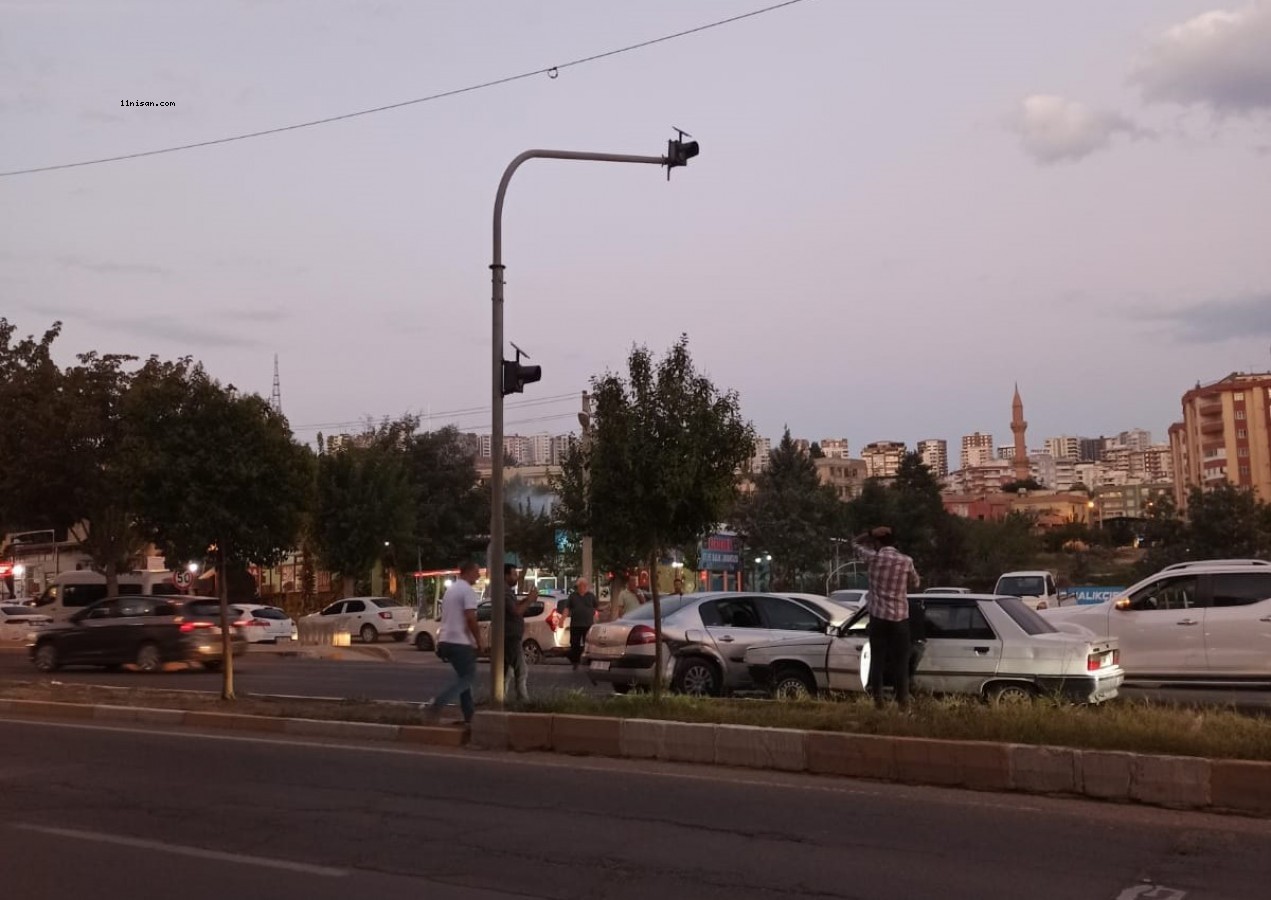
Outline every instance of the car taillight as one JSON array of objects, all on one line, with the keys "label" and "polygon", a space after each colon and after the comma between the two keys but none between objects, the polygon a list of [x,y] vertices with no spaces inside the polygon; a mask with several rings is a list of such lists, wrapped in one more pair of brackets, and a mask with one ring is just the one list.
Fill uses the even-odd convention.
[{"label": "car taillight", "polygon": [[392,618],[392,613],[388,611],[380,611],[378,614],[379,618],[387,620]]},{"label": "car taillight", "polygon": [[1112,661],[1114,665],[1119,665],[1120,655],[1119,649],[1113,650]]},{"label": "car taillight", "polygon": [[195,621],[191,622],[182,622],[178,630],[182,633],[190,633],[197,629],[213,627],[212,623],[201,621]]},{"label": "car taillight", "polygon": [[240,620],[233,623],[235,627],[265,627],[269,624],[267,621],[253,618]]},{"label": "car taillight", "polygon": [[[1088,657],[1088,671],[1095,671],[1103,667],[1107,656],[1106,652],[1097,654],[1090,654]],[[1115,660],[1115,654],[1112,659]]]},{"label": "car taillight", "polygon": [[636,625],[629,632],[626,642],[627,646],[652,644],[656,642],[656,633],[654,629],[645,625]]}]

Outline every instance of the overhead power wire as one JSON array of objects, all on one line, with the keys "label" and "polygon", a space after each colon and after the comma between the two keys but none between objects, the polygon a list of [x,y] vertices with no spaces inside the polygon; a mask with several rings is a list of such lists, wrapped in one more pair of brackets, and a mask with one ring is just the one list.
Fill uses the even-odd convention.
[{"label": "overhead power wire", "polygon": [[554,65],[404,101],[304,122],[198,142],[108,157],[1,172],[0,177],[9,177],[117,162],[219,145],[331,123],[471,93],[542,75],[555,78],[561,70],[586,64],[671,41],[759,16],[801,3],[807,0],[786,0],[762,8],[648,40]]},{"label": "overhead power wire", "polygon": [[[461,418],[466,419],[483,413],[490,414],[491,405],[477,406],[449,410],[429,411],[409,411],[403,415],[417,416],[423,419],[440,419],[448,421]],[[554,395],[520,401],[505,401],[505,409],[522,409],[529,407],[558,403],[568,400],[577,401],[580,395],[578,391],[573,393]],[[383,417],[368,416],[361,419],[291,426],[293,431],[311,431],[330,428],[345,428],[365,425],[368,421],[373,425],[377,422],[381,421]],[[576,414],[572,412],[559,414],[563,416]]]}]

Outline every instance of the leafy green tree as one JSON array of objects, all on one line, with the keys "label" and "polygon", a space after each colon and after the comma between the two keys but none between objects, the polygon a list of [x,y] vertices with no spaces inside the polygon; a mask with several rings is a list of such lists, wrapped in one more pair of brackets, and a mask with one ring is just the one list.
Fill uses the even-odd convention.
[{"label": "leafy green tree", "polygon": [[231,572],[249,565],[272,566],[297,545],[305,515],[313,500],[313,459],[310,450],[295,442],[286,420],[258,395],[244,395],[209,378],[200,365],[192,365],[188,359],[170,364],[151,359],[139,373],[128,400],[140,422],[136,444],[136,464],[146,473],[145,490],[138,496],[139,524],[170,559],[199,559],[215,553],[223,635],[223,699],[234,699],[233,658],[230,649],[228,594]]},{"label": "leafy green tree", "polygon": [[739,500],[734,518],[748,548],[768,552],[773,558],[774,585],[783,588],[794,588],[805,573],[822,571],[830,551],[829,537],[834,535],[840,504],[833,489],[819,481],[812,458],[795,444],[787,427],[779,444],[771,451],[767,468],[754,477],[755,491]]},{"label": "leafy green tree", "polygon": [[412,490],[414,507],[414,552],[428,565],[447,565],[483,549],[488,540],[489,504],[488,493],[479,489],[474,450],[454,427],[449,426],[439,430],[412,434],[404,443],[404,462]]},{"label": "leafy green tree", "polygon": [[368,579],[372,568],[385,557],[385,547],[413,548],[417,522],[416,493],[406,461],[406,451],[415,423],[409,418],[366,428],[363,433],[335,447],[330,440],[320,450],[317,462],[315,510],[313,529],[314,544],[326,568],[342,577],[345,597],[354,595],[360,582]]},{"label": "leafy green tree", "polygon": [[518,555],[522,566],[531,567],[548,567],[555,562],[557,555],[556,535],[557,523],[546,511],[535,511],[528,498],[521,504],[507,504],[505,510],[505,546]]},{"label": "leafy green tree", "polygon": [[999,522],[968,520],[963,523],[966,530],[966,544],[967,580],[979,589],[990,590],[1001,573],[1026,567],[1034,561],[1040,545],[1033,518],[1023,513],[1012,512]]},{"label": "leafy green tree", "polygon": [[1249,488],[1238,486],[1225,481],[1208,490],[1193,487],[1189,490],[1187,516],[1188,520],[1187,536],[1191,558],[1266,558],[1271,555],[1271,531],[1268,527],[1268,509]]},{"label": "leafy green tree", "polygon": [[[693,364],[685,334],[657,361],[646,347],[634,347],[628,356],[626,377],[612,372],[592,379],[594,404],[590,444],[574,446],[562,477],[564,518],[581,532],[593,535],[600,561],[645,563],[653,573],[664,550],[697,543],[733,506],[737,491],[736,472],[753,453],[754,432],[741,416],[736,392],[721,393]],[[660,599],[655,578],[651,580],[656,638],[655,694],[662,691],[663,652]]]}]

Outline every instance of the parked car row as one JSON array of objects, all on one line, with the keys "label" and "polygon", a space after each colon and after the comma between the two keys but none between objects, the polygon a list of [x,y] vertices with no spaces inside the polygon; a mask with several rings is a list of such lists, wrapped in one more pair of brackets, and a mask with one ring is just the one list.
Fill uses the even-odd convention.
[{"label": "parked car row", "polygon": [[[522,644],[522,651],[528,663],[537,664],[546,658],[566,655],[569,648],[568,619],[562,619],[556,614],[557,596],[543,595],[527,608],[524,616],[525,632]],[[415,617],[409,629],[409,634],[414,645],[420,651],[435,652],[440,624],[440,605],[431,617]],[[490,625],[493,609],[490,600],[484,600],[479,605],[476,612],[483,643],[488,647],[490,642]],[[523,594],[517,599],[525,599]]]}]

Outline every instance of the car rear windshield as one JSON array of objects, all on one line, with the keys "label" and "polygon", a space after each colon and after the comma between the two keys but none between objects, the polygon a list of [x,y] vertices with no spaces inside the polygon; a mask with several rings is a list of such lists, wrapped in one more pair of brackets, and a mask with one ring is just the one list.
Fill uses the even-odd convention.
[{"label": "car rear windshield", "polygon": [[1033,635],[1058,632],[1057,628],[1018,598],[1014,597],[1002,597],[997,600],[999,605],[1026,634]]},{"label": "car rear windshield", "polygon": [[995,593],[999,594],[1017,596],[1043,596],[1045,592],[1044,578],[1037,576],[1010,576],[999,579]]},{"label": "car rear windshield", "polygon": [[372,603],[381,608],[404,607],[410,606],[407,603],[398,601],[392,598],[382,597],[371,598]]},{"label": "car rear windshield", "polygon": [[[659,598],[663,620],[697,601],[690,595],[685,595],[672,598]],[[653,602],[647,602],[621,618],[626,621],[651,621],[653,617]]]},{"label": "car rear windshield", "polygon": [[[185,604],[184,609],[184,614],[191,617],[209,618],[214,617],[219,618],[220,614],[220,608],[219,601],[193,601]],[[233,616],[232,610],[229,615]]]}]

